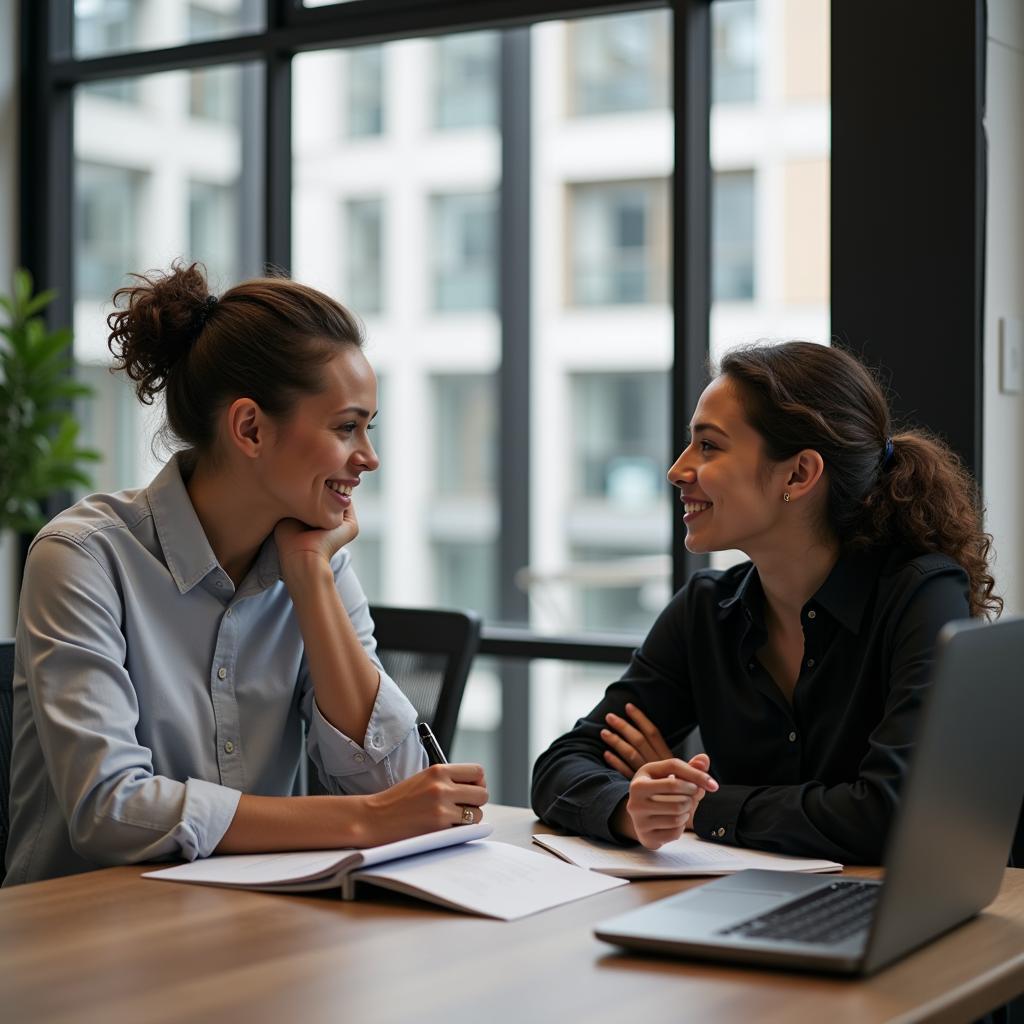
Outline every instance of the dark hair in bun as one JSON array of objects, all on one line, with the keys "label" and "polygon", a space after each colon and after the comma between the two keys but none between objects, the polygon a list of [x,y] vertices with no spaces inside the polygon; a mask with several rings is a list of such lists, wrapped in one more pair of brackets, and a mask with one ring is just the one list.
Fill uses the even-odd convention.
[{"label": "dark hair in bun", "polygon": [[173,435],[193,449],[206,450],[214,440],[216,414],[237,397],[250,397],[270,416],[285,418],[298,397],[322,390],[321,369],[343,345],[363,346],[362,328],[357,318],[339,303],[319,291],[284,278],[257,278],[228,289],[219,299],[210,294],[203,265],[178,261],[169,270],[130,275],[138,282],[114,293],[115,311],[108,316],[109,348],[115,358],[115,369],[123,370],[135,384],[140,401],[149,405],[160,392],[166,392],[166,423]]}]

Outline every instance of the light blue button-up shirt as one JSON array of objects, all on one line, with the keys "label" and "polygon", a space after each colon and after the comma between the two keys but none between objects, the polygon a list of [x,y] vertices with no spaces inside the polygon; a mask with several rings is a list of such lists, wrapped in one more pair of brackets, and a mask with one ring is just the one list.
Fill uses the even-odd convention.
[{"label": "light blue button-up shirt", "polygon": [[216,848],[231,822],[241,794],[291,795],[303,753],[301,722],[307,723],[306,749],[329,792],[354,794],[379,791],[427,766],[426,756],[415,732],[415,710],[378,663],[367,601],[343,548],[332,561],[338,592],[363,646],[380,671],[380,686],[362,746],[335,729],[318,710],[296,614],[280,574],[276,545],[270,536],[237,590],[216,559],[190,501],[176,456],[145,489],[88,497],[52,521],[33,541],[19,603],[14,684],[14,735],[6,886],[111,865],[157,859],[206,857]]}]

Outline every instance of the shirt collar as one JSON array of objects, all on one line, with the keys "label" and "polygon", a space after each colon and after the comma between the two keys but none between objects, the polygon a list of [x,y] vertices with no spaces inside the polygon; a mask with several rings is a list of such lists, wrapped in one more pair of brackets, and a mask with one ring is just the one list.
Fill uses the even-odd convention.
[{"label": "shirt collar", "polygon": [[[822,608],[853,634],[859,633],[864,613],[878,577],[884,552],[875,550],[840,556],[825,581],[808,603]],[[745,610],[747,619],[759,622],[763,620],[764,597],[756,567],[752,563],[740,580],[733,594],[718,602],[723,620],[739,607]]]},{"label": "shirt collar", "polygon": [[[147,494],[156,530],[167,566],[181,594],[186,594],[215,570],[223,572],[195,511],[182,476],[183,455],[179,452],[172,457],[148,486]],[[272,534],[264,541],[254,565],[243,584],[244,589],[255,591],[272,585],[281,579],[278,553]]]},{"label": "shirt collar", "polygon": [[877,583],[885,551],[877,549],[842,555],[810,603],[819,605],[851,633],[859,634],[866,608]]},{"label": "shirt collar", "polygon": [[181,594],[189,591],[219,565],[192,504],[181,474],[182,453],[178,452],[170,459],[147,488],[147,495],[166,564]]}]

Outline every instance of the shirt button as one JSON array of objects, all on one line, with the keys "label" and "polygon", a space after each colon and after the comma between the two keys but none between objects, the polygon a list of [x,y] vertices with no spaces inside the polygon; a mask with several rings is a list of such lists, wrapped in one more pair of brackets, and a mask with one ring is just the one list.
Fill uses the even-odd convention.
[{"label": "shirt button", "polygon": [[222,667],[217,672],[218,678],[222,680],[226,678],[227,674],[226,668]]},{"label": "shirt button", "polygon": [[806,665],[809,668],[813,668],[815,664],[815,659],[811,658],[807,660]]},{"label": "shirt button", "polygon": [[224,747],[225,752],[229,754],[233,753],[235,748],[233,742],[229,740],[230,741],[225,742]]},{"label": "shirt button", "polygon": [[714,834],[719,838],[724,837],[726,831],[723,827],[719,827]]},{"label": "shirt button", "polygon": [[362,753],[358,753],[354,755],[354,762],[361,763],[365,761],[365,757]]},{"label": "shirt button", "polygon": [[232,609],[228,608],[225,613],[226,616],[229,617],[232,615]]},{"label": "shirt button", "polygon": [[751,661],[748,666],[748,670],[752,672],[755,668],[755,662]]},{"label": "shirt button", "polygon": [[808,611],[807,616],[808,619],[812,620],[816,618],[816,610],[812,609]]},{"label": "shirt button", "polygon": [[222,580],[216,580],[214,585],[218,588],[223,588],[224,584]]},{"label": "shirt button", "polygon": [[382,742],[382,737],[378,734],[371,737],[371,745],[375,747],[380,747]]},{"label": "shirt button", "polygon": [[788,738],[790,742],[795,742],[797,738],[797,735],[795,731],[790,731]]}]

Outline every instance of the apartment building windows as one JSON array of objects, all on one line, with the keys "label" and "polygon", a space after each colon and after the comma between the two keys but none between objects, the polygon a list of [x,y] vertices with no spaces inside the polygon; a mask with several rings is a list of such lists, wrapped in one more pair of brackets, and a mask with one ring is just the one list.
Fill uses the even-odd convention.
[{"label": "apartment building windows", "polygon": [[663,373],[624,372],[574,373],[572,379],[572,463],[575,469],[574,493],[582,498],[607,500],[622,509],[650,507],[668,493],[664,475],[669,462],[667,439],[669,435],[669,393]]},{"label": "apartment building windows", "polygon": [[76,242],[75,269],[78,295],[83,298],[109,299],[114,290],[123,283],[125,274],[140,269],[137,240],[141,232],[140,213],[144,175],[127,168],[82,162],[76,168],[75,215]]},{"label": "apartment building windows", "polygon": [[431,241],[433,268],[433,306],[438,311],[449,312],[493,309],[496,301],[496,261],[497,197],[493,192],[436,195],[431,198]]},{"label": "apartment building windows", "polygon": [[714,174],[712,222],[712,288],[714,301],[751,301],[755,296],[755,174],[751,171],[724,171]]},{"label": "apartment building windows", "polygon": [[496,460],[497,438],[496,408],[497,404],[497,382],[493,375],[462,373],[435,376],[434,385],[437,431],[436,436],[436,484],[439,495],[444,497],[459,496],[493,497],[497,487]]},{"label": "apartment building windows", "polygon": [[498,34],[493,32],[476,32],[451,35],[437,40],[434,45],[435,123],[437,128],[443,130],[495,126],[498,118],[497,87],[498,55]]},{"label": "apartment building windows", "polygon": [[361,315],[377,315],[383,312],[384,304],[383,201],[378,198],[349,200],[344,204],[345,220],[342,236],[344,247],[345,274],[342,301]]},{"label": "apartment building windows", "polygon": [[576,115],[589,115],[662,108],[668,106],[671,15],[666,9],[577,20],[569,24],[570,112]]},{"label": "apartment building windows", "polygon": [[384,72],[385,60],[383,46],[373,45],[346,50],[345,60],[347,91],[347,132],[350,137],[369,137],[382,135],[385,129]]},{"label": "apartment building windows", "polygon": [[752,103],[757,97],[758,45],[757,3],[753,0],[731,0],[712,4],[712,98],[714,103]]},{"label": "apartment building windows", "polygon": [[667,186],[665,181],[633,181],[578,184],[569,186],[569,207],[571,262],[571,304],[585,306],[665,302],[668,289],[668,265]]},{"label": "apartment building windows", "polygon": [[232,186],[193,180],[189,182],[188,210],[189,241],[188,251],[192,258],[203,261],[214,288],[220,282],[223,287],[230,287],[238,278],[237,240],[238,236],[238,215],[236,191]]}]

